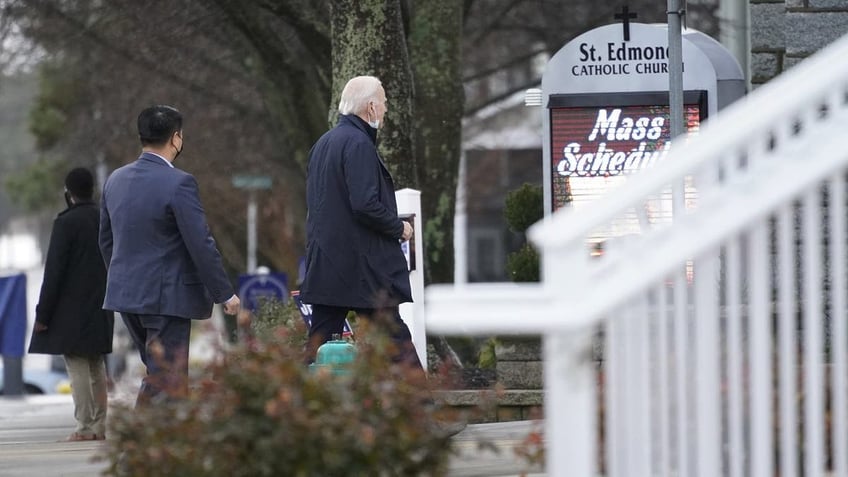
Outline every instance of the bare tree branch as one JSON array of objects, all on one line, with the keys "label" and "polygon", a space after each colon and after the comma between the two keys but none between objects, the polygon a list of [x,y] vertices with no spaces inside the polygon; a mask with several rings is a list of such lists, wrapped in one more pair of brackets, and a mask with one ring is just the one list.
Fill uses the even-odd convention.
[{"label": "bare tree branch", "polygon": [[261,112],[247,105],[233,100],[229,97],[220,94],[208,85],[191,80],[188,76],[174,73],[167,69],[162,68],[158,63],[147,58],[136,50],[128,48],[117,42],[103,36],[75,17],[68,14],[53,2],[37,0],[24,0],[25,4],[42,11],[46,14],[54,16],[62,20],[75,30],[93,46],[100,48],[117,56],[128,60],[138,68],[145,71],[153,73],[182,86],[188,90],[205,96],[214,101],[226,105],[241,114],[248,116],[262,116]]},{"label": "bare tree branch", "polygon": [[472,82],[491,75],[508,69],[514,66],[519,65],[533,59],[540,54],[546,52],[547,48],[538,48],[515,57],[511,58],[504,62],[492,67],[477,71],[463,77],[462,82]]},{"label": "bare tree branch", "polygon": [[464,114],[465,117],[472,116],[481,110],[489,106],[505,99],[520,91],[522,91],[539,84],[539,79],[534,79],[518,85],[514,85],[501,93],[493,96],[488,97],[486,101],[472,106],[467,105]]}]

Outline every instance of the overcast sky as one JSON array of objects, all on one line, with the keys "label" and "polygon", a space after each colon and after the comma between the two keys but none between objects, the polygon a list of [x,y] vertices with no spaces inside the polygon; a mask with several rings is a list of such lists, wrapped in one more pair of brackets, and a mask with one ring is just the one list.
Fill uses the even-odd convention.
[{"label": "overcast sky", "polygon": [[[14,25],[9,25],[9,32],[0,32],[0,38],[2,38],[2,48],[0,48],[0,73],[8,75],[21,71],[31,71],[43,55],[43,51],[38,48],[34,48],[28,40],[22,36],[18,27]],[[1,21],[0,23],[0,29],[4,28]]]}]

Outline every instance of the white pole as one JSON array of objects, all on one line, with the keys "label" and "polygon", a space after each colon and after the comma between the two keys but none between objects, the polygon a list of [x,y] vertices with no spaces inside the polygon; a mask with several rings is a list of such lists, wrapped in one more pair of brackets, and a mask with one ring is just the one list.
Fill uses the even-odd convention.
[{"label": "white pole", "polygon": [[257,266],[256,254],[257,246],[257,219],[257,212],[256,195],[254,191],[250,189],[249,194],[247,213],[247,273],[252,275],[255,271]]},{"label": "white pole", "polygon": [[595,391],[595,365],[591,358],[592,329],[586,329],[574,332],[549,332],[543,336],[544,367],[546,392],[544,397],[547,449],[545,455],[548,475],[555,476],[590,477],[596,475],[596,419],[597,407]]},{"label": "white pole", "polygon": [[415,269],[410,271],[409,276],[413,299],[413,303],[402,303],[399,308],[402,318],[409,328],[412,336],[412,340],[421,363],[425,370],[427,369],[426,336],[424,298],[424,269],[423,238],[423,223],[421,211],[421,191],[406,188],[395,192],[399,215],[413,215],[414,249],[408,251],[414,257]]},{"label": "white pole", "polygon": [[108,173],[103,152],[99,151],[96,156],[97,156],[96,172],[96,177],[98,190],[102,192]]},{"label": "white pole", "polygon": [[465,183],[466,179],[466,170],[467,168],[465,151],[463,150],[460,155],[458,179],[456,189],[456,197],[454,223],[454,283],[458,285],[467,283],[468,279],[467,250],[467,227],[466,198],[467,192]]}]

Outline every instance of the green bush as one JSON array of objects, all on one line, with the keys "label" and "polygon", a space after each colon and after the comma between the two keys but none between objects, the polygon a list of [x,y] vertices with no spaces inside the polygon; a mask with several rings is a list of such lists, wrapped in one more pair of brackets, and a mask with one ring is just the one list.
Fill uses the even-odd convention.
[{"label": "green bush", "polygon": [[496,369],[497,360],[495,350],[497,343],[497,339],[494,337],[489,337],[480,349],[478,363],[478,367],[485,369]]},{"label": "green bush", "polygon": [[540,279],[540,267],[539,256],[535,249],[530,245],[525,243],[520,250],[511,254],[507,258],[507,269],[512,280],[516,282],[538,282]]},{"label": "green bush", "polygon": [[[521,187],[507,194],[504,215],[510,229],[517,233],[525,234],[529,227],[543,218],[543,194],[542,187],[526,184]],[[508,255],[506,268],[511,279],[516,282],[538,282],[540,278],[539,259],[538,253],[527,243],[525,237],[525,242],[521,249]]]},{"label": "green bush", "polygon": [[446,408],[431,399],[430,384],[422,372],[389,363],[390,343],[381,333],[370,333],[366,322],[357,327],[357,355],[350,378],[334,376],[327,372],[311,373],[302,361],[303,328],[289,305],[267,305],[253,324],[253,336],[211,361],[202,378],[190,383],[188,397],[134,410],[120,405],[111,413],[109,437],[102,457],[110,462],[106,475],[195,476],[374,476],[445,475],[452,450],[450,438],[437,423],[454,418]]},{"label": "green bush", "polygon": [[[299,310],[292,300],[285,303],[275,300],[260,301],[257,313],[250,321],[250,327],[252,335],[267,340],[284,340],[283,345],[293,348],[302,347],[306,344],[308,330]],[[279,330],[287,330],[280,334]]]},{"label": "green bush", "polygon": [[525,233],[530,226],[543,218],[543,192],[541,187],[525,183],[520,188],[508,193],[505,200],[505,206],[504,215],[508,225],[511,230],[517,233]]}]

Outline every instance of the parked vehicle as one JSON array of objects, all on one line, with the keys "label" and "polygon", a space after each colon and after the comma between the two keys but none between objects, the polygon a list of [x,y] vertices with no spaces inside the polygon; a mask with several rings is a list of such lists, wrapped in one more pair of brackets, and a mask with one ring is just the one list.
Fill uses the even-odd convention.
[{"label": "parked vehicle", "polygon": [[[70,394],[71,390],[69,378],[65,369],[62,357],[58,356],[51,360],[50,369],[30,368],[24,367],[23,372],[24,394]],[[0,362],[0,395],[4,395],[4,372],[1,359]]]}]

